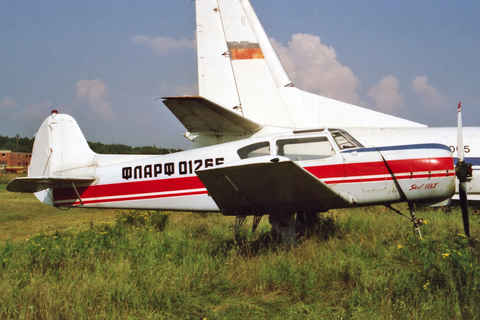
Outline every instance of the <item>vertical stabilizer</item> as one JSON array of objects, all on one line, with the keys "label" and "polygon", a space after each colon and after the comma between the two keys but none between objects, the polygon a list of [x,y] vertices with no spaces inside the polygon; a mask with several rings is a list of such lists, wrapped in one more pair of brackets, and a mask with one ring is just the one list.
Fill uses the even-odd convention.
[{"label": "vertical stabilizer", "polygon": [[199,77],[199,93],[206,98],[229,109],[235,108],[244,116],[253,121],[260,120],[265,125],[280,127],[293,127],[294,125],[287,109],[284,105],[277,89],[278,85],[288,85],[290,81],[258,19],[248,1],[230,0],[196,0]]},{"label": "vertical stabilizer", "polygon": [[36,135],[32,154],[32,158],[28,174],[29,177],[43,177],[62,176],[62,171],[85,167],[92,165],[95,154],[90,148],[79,127],[76,121],[70,116],[63,114],[52,113],[42,124]]},{"label": "vertical stabilizer", "polygon": [[231,64],[228,58],[228,49],[222,24],[221,18],[219,12],[217,0],[196,0],[196,14],[198,74],[199,90],[199,95],[231,110],[236,106],[240,105],[239,99]]}]

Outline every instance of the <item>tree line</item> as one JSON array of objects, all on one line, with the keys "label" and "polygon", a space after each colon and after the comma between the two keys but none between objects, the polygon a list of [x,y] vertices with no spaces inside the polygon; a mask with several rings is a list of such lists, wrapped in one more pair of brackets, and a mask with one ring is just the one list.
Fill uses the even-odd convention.
[{"label": "tree line", "polygon": [[[181,149],[170,149],[154,146],[146,146],[134,147],[122,144],[104,144],[100,142],[92,142],[88,141],[90,148],[95,152],[101,154],[153,154],[151,155],[160,154],[167,154],[182,151]],[[16,152],[32,152],[34,140],[34,138],[20,137],[15,137],[1,136],[0,134],[0,150],[10,150]]]}]

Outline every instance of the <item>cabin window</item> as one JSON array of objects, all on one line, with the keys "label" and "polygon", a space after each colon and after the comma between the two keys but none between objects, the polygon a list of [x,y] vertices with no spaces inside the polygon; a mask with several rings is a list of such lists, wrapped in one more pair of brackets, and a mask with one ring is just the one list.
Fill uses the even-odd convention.
[{"label": "cabin window", "polygon": [[250,145],[246,146],[238,150],[237,152],[241,159],[245,159],[250,158],[262,156],[269,156],[270,154],[270,143],[268,142],[259,142],[261,143],[257,143]]},{"label": "cabin window", "polygon": [[340,130],[333,131],[332,129],[329,130],[332,132],[332,136],[339,147],[342,150],[346,149],[363,147],[363,145],[361,144],[349,134],[346,131]]},{"label": "cabin window", "polygon": [[335,152],[332,146],[327,137],[321,136],[322,137],[302,138],[278,140],[276,144],[277,148],[277,155],[282,156],[288,157],[293,161],[298,161],[313,160],[325,158],[332,156],[336,153]]}]

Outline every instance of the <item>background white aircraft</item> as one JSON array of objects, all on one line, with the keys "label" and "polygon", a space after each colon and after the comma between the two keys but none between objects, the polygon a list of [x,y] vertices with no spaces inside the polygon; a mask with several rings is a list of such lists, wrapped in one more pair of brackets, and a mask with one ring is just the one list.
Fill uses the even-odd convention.
[{"label": "background white aircraft", "polygon": [[[331,99],[303,91],[295,87],[282,64],[259,20],[249,0],[196,0],[199,97],[168,97],[163,101],[188,130],[185,136],[194,142],[195,146],[211,145],[245,138],[289,130],[303,130],[327,127],[336,127],[345,128],[363,144],[367,146],[377,146],[418,143],[441,143],[449,146],[456,159],[458,151],[457,136],[457,127],[430,128],[425,125]],[[465,188],[471,205],[480,205],[480,127],[463,128],[464,139],[463,150],[465,155],[464,161],[473,165],[473,177],[468,177],[465,183]],[[453,199],[459,200],[458,190]],[[452,107],[452,119],[455,112]]]}]

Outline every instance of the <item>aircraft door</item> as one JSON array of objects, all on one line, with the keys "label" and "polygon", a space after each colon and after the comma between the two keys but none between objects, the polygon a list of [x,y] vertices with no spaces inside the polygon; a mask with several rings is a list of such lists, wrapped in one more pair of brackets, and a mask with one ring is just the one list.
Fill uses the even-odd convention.
[{"label": "aircraft door", "polygon": [[276,155],[287,157],[315,176],[328,184],[340,182],[344,177],[344,163],[343,158],[338,151],[339,151],[329,139],[328,135],[324,134],[317,136],[298,137],[279,139],[275,141]]}]

